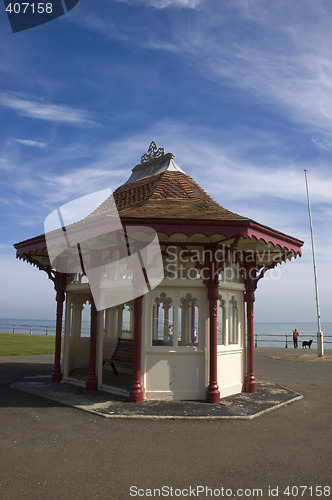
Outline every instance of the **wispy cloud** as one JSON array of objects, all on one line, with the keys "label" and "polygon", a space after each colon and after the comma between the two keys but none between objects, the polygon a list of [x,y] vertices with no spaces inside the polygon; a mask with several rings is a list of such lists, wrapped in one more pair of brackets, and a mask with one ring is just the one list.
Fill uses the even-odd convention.
[{"label": "wispy cloud", "polygon": [[17,111],[20,115],[32,118],[54,122],[64,123],[76,126],[95,124],[92,113],[88,111],[72,107],[59,104],[54,104],[22,98],[10,93],[2,92],[0,94],[0,105]]},{"label": "wispy cloud", "polygon": [[[214,9],[201,11],[192,17],[190,27],[183,25],[182,29],[173,30],[174,40],[173,51],[186,55],[195,68],[209,78],[222,84],[229,81],[232,86],[247,90],[253,94],[257,100],[263,100],[266,105],[276,108],[291,119],[311,127],[324,135],[329,135],[332,130],[332,66],[331,62],[332,46],[329,34],[330,24],[323,21],[321,16],[331,17],[329,10],[322,9],[319,13],[311,12],[310,4],[306,2],[291,5],[280,2],[274,7],[258,0],[255,6],[253,2],[235,2],[231,9],[225,9],[224,3],[219,8],[215,7],[215,15],[211,15]],[[234,38],[231,28],[234,23],[241,23],[243,27],[243,36]]]},{"label": "wispy cloud", "polygon": [[15,139],[16,141],[17,142],[23,145],[30,147],[34,147],[43,148],[47,146],[48,145],[44,142],[36,141],[37,140],[21,139]]},{"label": "wispy cloud", "polygon": [[[280,142],[272,133],[258,131],[252,134],[249,141],[244,138],[245,130],[239,130],[239,135],[225,133],[222,138],[218,132],[214,134],[213,130],[190,125],[180,120],[162,120],[152,126],[133,139],[137,152],[146,143],[149,137],[154,138],[157,143],[176,155],[175,159],[186,172],[205,187],[209,194],[217,194],[231,202],[245,198],[251,203],[253,199],[273,198],[295,202],[301,202],[305,197],[304,168],[308,168],[312,201],[323,203],[332,203],[332,172],[328,162],[316,162],[312,168],[309,161],[289,159]],[[252,155],[251,149],[256,147],[261,142],[261,150],[267,143],[267,149],[271,148],[274,154],[269,157]]]},{"label": "wispy cloud", "polygon": [[10,195],[5,198],[3,202],[19,212],[33,214],[37,217],[31,223],[39,224],[47,214],[57,206],[89,193],[108,187],[114,190],[129,177],[133,159],[142,146],[132,142],[129,138],[123,141],[109,142],[101,146],[85,146],[80,142],[76,143],[72,141],[68,144],[62,144],[61,148],[55,147],[42,149],[40,155],[27,158],[18,149],[14,159],[11,148],[4,152],[3,165],[8,175],[3,179],[3,183]]},{"label": "wispy cloud", "polygon": [[[103,19],[94,18],[87,21],[91,27],[110,38],[137,45],[144,49],[172,52],[183,64],[190,65],[195,72],[221,86],[227,86],[251,93],[256,102],[278,114],[289,119],[314,133],[315,139],[314,144],[321,149],[332,132],[332,41],[330,35],[331,11],[325,2],[314,4],[306,0],[291,3],[283,0],[276,2],[237,0],[230,2],[203,2],[184,0],[141,0],[140,4],[162,8],[173,5],[192,7],[190,15],[169,14],[169,29],[156,31],[153,23],[146,25],[143,31],[139,22],[136,26],[125,24],[120,31],[115,25],[110,29]],[[137,1],[119,0],[136,5]]]},{"label": "wispy cloud", "polygon": [[327,139],[328,140],[323,140],[315,138],[311,138],[312,142],[320,149],[324,151],[332,151],[332,141]]},{"label": "wispy cloud", "polygon": [[188,8],[193,9],[197,7],[202,4],[203,0],[117,0],[118,2],[131,4],[132,5],[137,5],[137,4],[149,6],[159,9],[162,9],[170,7],[181,8]]}]

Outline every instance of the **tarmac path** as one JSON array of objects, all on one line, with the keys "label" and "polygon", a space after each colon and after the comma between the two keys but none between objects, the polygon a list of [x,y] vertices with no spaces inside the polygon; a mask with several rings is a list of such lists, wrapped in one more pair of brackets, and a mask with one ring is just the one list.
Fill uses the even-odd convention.
[{"label": "tarmac path", "polygon": [[318,359],[315,351],[256,348],[255,374],[258,381],[269,381],[283,385],[303,395],[303,399],[251,420],[152,420],[108,419],[53,402],[49,400],[11,388],[10,384],[30,375],[49,374],[52,366],[52,356],[0,357],[0,499],[62,499],[67,500],[153,498],[287,498],[332,498],[332,357],[329,353],[325,359]]}]

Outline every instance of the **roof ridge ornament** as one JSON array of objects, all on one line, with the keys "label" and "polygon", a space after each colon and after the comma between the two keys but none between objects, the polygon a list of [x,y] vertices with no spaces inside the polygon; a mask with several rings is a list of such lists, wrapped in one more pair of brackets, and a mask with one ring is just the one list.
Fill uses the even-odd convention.
[{"label": "roof ridge ornament", "polygon": [[141,158],[141,164],[150,162],[150,161],[161,158],[166,155],[165,154],[164,148],[159,148],[158,150],[156,143],[152,141],[148,149],[148,154],[144,154]]}]

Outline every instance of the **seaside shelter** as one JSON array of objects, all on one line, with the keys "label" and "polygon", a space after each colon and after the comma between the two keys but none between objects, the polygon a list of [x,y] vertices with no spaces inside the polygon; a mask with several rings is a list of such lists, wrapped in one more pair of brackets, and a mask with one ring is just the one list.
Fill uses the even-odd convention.
[{"label": "seaside shelter", "polygon": [[[98,300],[93,292],[95,277],[86,272],[84,266],[68,268],[54,265],[51,255],[54,247],[60,247],[56,239],[47,240],[47,233],[13,245],[19,258],[46,272],[54,284],[56,295],[56,345],[52,381],[67,380],[93,391],[100,389],[127,395],[130,401],[157,400],[204,400],[217,404],[221,398],[244,391],[257,392],[254,370],[254,311],[255,291],[259,281],[267,271],[301,254],[302,241],[232,212],[217,203],[188,175],[175,163],[173,154],[167,154],[152,141],[147,154],[143,155],[127,180],[83,219],[85,234],[80,240],[89,239],[88,249],[95,248],[98,240],[98,262],[103,264],[103,271],[98,277]],[[128,299],[123,290],[123,275],[115,287],[106,289],[107,276],[115,276],[114,265],[123,258],[118,246],[88,229],[96,220],[105,222],[115,206],[124,232],[125,247],[130,255],[131,237],[138,249],[142,241],[146,243],[146,232],[157,237],[162,273],[157,280],[144,267],[144,258],[132,265],[131,274],[126,267],[126,277],[135,282],[136,267],[140,266],[145,280],[136,286],[136,292]],[[90,311],[89,335],[82,335],[82,311],[88,307]],[[62,360],[61,355],[62,340],[64,345]]]}]

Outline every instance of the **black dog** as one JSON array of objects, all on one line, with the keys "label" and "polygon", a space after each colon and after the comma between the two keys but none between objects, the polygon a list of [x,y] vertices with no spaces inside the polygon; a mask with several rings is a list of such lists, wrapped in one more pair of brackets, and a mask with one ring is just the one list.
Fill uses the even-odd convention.
[{"label": "black dog", "polygon": [[311,348],[311,345],[313,341],[311,340],[309,341],[303,341],[302,344],[303,349],[305,347],[306,349],[308,345],[309,349]]}]

